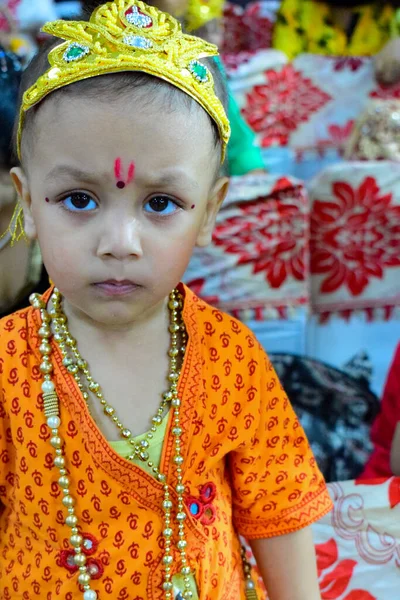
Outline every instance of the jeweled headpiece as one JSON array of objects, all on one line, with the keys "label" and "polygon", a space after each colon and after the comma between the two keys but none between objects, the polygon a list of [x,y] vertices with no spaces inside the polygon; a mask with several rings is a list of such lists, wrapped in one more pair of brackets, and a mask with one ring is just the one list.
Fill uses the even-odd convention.
[{"label": "jeweled headpiece", "polygon": [[49,52],[48,59],[51,67],[24,93],[21,107],[18,134],[18,150],[19,154],[25,113],[53,91],[78,81],[97,76],[125,71],[140,71],[162,79],[186,93],[201,105],[216,123],[221,137],[223,161],[230,134],[230,126],[223,106],[215,92],[213,78],[209,69],[200,62],[201,58],[218,55],[217,47],[199,38],[183,34],[179,22],[171,16],[138,0],[115,0],[96,8],[87,22],[67,21],[58,20],[44,25],[43,31],[66,41]]}]

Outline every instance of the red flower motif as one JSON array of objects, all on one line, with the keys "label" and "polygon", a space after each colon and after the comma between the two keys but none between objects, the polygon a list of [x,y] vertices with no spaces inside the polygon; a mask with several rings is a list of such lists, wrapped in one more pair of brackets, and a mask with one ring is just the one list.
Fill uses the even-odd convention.
[{"label": "red flower motif", "polygon": [[197,498],[193,496],[188,496],[186,499],[186,504],[188,508],[191,515],[196,519],[200,519],[204,512],[204,506],[202,501],[201,498]]},{"label": "red flower motif", "polygon": [[227,253],[239,255],[238,265],[251,264],[253,273],[265,272],[265,276],[272,288],[279,288],[289,277],[301,282],[305,279],[307,255],[307,243],[305,209],[306,200],[300,187],[292,187],[276,192],[275,197],[269,197],[263,201],[258,200],[238,205],[239,214],[226,219],[215,228],[213,239],[215,245],[222,246]]},{"label": "red flower motif", "polygon": [[190,496],[186,496],[185,502],[191,515],[197,520],[199,520],[205,526],[211,525],[215,521],[216,515],[216,510],[212,503],[215,498],[216,492],[216,487],[213,482],[209,482],[200,487],[200,497]]},{"label": "red flower motif", "polygon": [[348,139],[351,133],[354,126],[354,120],[349,120],[346,124],[342,126],[335,124],[329,125],[328,129],[330,140],[328,140],[336,146],[342,146]]},{"label": "red flower motif", "polygon": [[213,501],[216,495],[216,487],[214,483],[213,482],[209,482],[201,487],[200,492],[200,496],[203,503],[208,503]]},{"label": "red flower motif", "polygon": [[216,509],[211,503],[209,504],[204,505],[204,511],[203,515],[200,520],[201,522],[204,526],[208,526],[212,524],[215,521],[216,517]]},{"label": "red flower motif", "polygon": [[223,61],[226,68],[229,72],[235,71],[242,65],[248,63],[255,53],[248,51],[242,51],[237,53],[227,53],[222,56]]},{"label": "red flower motif", "polygon": [[400,478],[393,478],[389,486],[389,501],[391,509],[395,507],[400,504]]},{"label": "red flower motif", "polygon": [[[337,544],[334,539],[330,539],[328,542],[316,545],[317,564],[319,581],[322,600],[378,600],[364,590],[354,590],[343,596],[349,585],[355,568],[357,564],[356,561],[347,559],[339,561]],[[329,570],[326,574],[324,572]]]},{"label": "red flower motif", "polygon": [[330,96],[315,86],[310,79],[306,78],[299,72],[295,71],[292,65],[287,65],[279,71],[270,70],[265,73],[266,79],[266,84],[255,86],[251,93],[247,94],[247,106],[241,111],[249,124],[256,132],[261,133],[261,146],[266,147],[274,145],[287,145],[291,133],[295,131],[299,124],[308,121],[311,115],[327,103],[331,98]]},{"label": "red flower motif", "polygon": [[191,279],[187,281],[187,284],[193,292],[193,293],[202,298],[211,305],[218,306],[220,300],[218,296],[208,296],[203,293],[203,289],[206,282],[205,278],[200,278],[196,279]]},{"label": "red flower motif", "polygon": [[358,188],[354,189],[347,182],[337,182],[332,185],[333,197],[330,201],[315,201],[311,218],[311,273],[326,275],[320,286],[320,293],[332,293],[345,284],[353,297],[362,294],[372,277],[382,279],[385,267],[400,267],[400,206],[392,206],[392,194],[381,195],[376,180],[372,177],[367,177]]},{"label": "red flower motif", "polygon": [[[78,570],[78,566],[74,563],[75,551],[71,548],[69,549],[64,549],[59,552],[57,559],[58,566],[62,566],[72,574],[76,573]],[[94,536],[88,533],[82,533],[83,540],[82,547],[82,552],[88,557],[96,552],[98,546],[98,542]],[[88,558],[86,563],[92,579],[98,579],[104,574],[104,568],[100,561],[94,558]]]},{"label": "red flower motif", "polygon": [[278,179],[275,183],[272,192],[287,191],[292,188],[293,188],[293,184],[291,180],[284,176]]},{"label": "red flower motif", "polygon": [[226,3],[224,10],[223,23],[224,38],[222,44],[222,50],[224,54],[230,54],[233,61],[233,56],[244,51],[255,51],[261,48],[271,48],[273,25],[273,21],[269,16],[265,14],[265,8],[262,2],[253,2],[244,9],[236,4]]},{"label": "red flower motif", "polygon": [[75,554],[74,550],[70,549],[71,550],[61,550],[58,559],[57,564],[67,569],[70,573],[74,573],[78,570],[78,566],[75,564],[74,559]]},{"label": "red flower motif", "polygon": [[86,564],[87,568],[92,580],[96,580],[101,578],[104,573],[104,568],[102,562],[94,558],[89,558]]},{"label": "red flower motif", "polygon": [[400,99],[400,83],[397,83],[393,85],[386,85],[380,84],[377,89],[370,93],[370,97],[372,98],[385,100],[396,99]]},{"label": "red flower motif", "polygon": [[[4,8],[8,10],[11,15],[16,19],[16,10],[21,1],[22,0],[7,0],[5,4]],[[10,21],[5,14],[1,13],[0,16],[0,31],[10,32]]]},{"label": "red flower motif", "polygon": [[364,64],[364,60],[359,57],[342,57],[334,59],[334,71],[341,71],[346,69],[350,69],[353,73],[354,72],[358,71],[360,67]]},{"label": "red flower motif", "polygon": [[89,556],[94,554],[97,550],[98,546],[98,542],[97,540],[92,534],[88,533],[83,533],[82,536],[83,536],[82,551],[86,556]]},{"label": "red flower motif", "polygon": [[391,509],[395,508],[396,506],[400,504],[400,477],[385,477],[387,478],[371,479],[359,479],[355,480],[355,485],[378,485],[382,484],[391,479],[388,492],[389,496],[389,504]]}]

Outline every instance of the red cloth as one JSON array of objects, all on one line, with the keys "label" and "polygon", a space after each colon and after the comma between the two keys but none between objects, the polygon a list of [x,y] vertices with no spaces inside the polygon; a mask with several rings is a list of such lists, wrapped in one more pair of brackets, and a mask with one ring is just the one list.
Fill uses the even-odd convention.
[{"label": "red cloth", "polygon": [[395,354],[386,382],[381,405],[381,410],[371,430],[371,438],[374,444],[374,450],[366,466],[361,478],[368,479],[392,475],[390,464],[390,451],[393,438],[397,423],[400,421],[400,343],[397,347]]}]

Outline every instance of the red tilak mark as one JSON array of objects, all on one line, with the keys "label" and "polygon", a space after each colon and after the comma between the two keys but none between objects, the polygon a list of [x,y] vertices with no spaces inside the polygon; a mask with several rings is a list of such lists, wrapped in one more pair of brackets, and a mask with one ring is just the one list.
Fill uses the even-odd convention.
[{"label": "red tilak mark", "polygon": [[127,183],[127,184],[131,182],[134,176],[135,169],[135,165],[133,161],[132,161],[129,166],[128,172]]},{"label": "red tilak mark", "polygon": [[194,209],[195,207],[194,203],[191,207],[191,209]]},{"label": "red tilak mark", "polygon": [[118,158],[115,160],[114,167],[115,178],[118,180],[122,179],[121,178],[121,159],[119,158]]},{"label": "red tilak mark", "polygon": [[50,201],[48,197],[46,197],[45,200],[48,204]]},{"label": "red tilak mark", "polygon": [[124,181],[122,173],[122,163],[121,158],[116,158],[114,165],[114,173],[117,180],[117,184],[116,184],[119,189],[123,189],[126,185],[132,181],[134,177],[135,165],[133,161],[129,163],[128,173],[126,181]]}]

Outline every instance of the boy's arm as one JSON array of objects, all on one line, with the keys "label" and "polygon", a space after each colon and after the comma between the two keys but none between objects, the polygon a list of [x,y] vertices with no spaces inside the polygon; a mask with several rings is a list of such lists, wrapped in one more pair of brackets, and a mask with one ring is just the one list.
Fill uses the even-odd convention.
[{"label": "boy's arm", "polygon": [[400,460],[399,456],[400,450],[400,432],[396,431],[396,426],[400,421],[400,343],[396,349],[394,357],[386,380],[379,413],[371,429],[371,439],[374,445],[374,449],[366,465],[362,478],[367,479],[381,477],[387,477],[393,474],[400,474]]},{"label": "boy's arm", "polygon": [[310,526],[293,533],[265,539],[257,539],[249,541],[264,582],[267,588],[270,600],[321,600],[316,565],[316,559],[311,528]]},{"label": "boy's arm", "polygon": [[390,459],[391,467],[394,476],[400,476],[400,420],[397,424],[392,443],[391,450],[391,457]]},{"label": "boy's arm", "polygon": [[236,420],[238,430],[244,428],[247,436],[236,450],[229,453],[228,457],[233,493],[232,497],[233,519],[237,532],[249,541],[268,590],[270,600],[320,600],[315,555],[310,525],[321,518],[332,509],[332,500],[303,430],[265,352],[259,346],[259,354],[254,353],[249,365],[255,364],[254,377],[248,384],[252,393],[241,414]]}]

